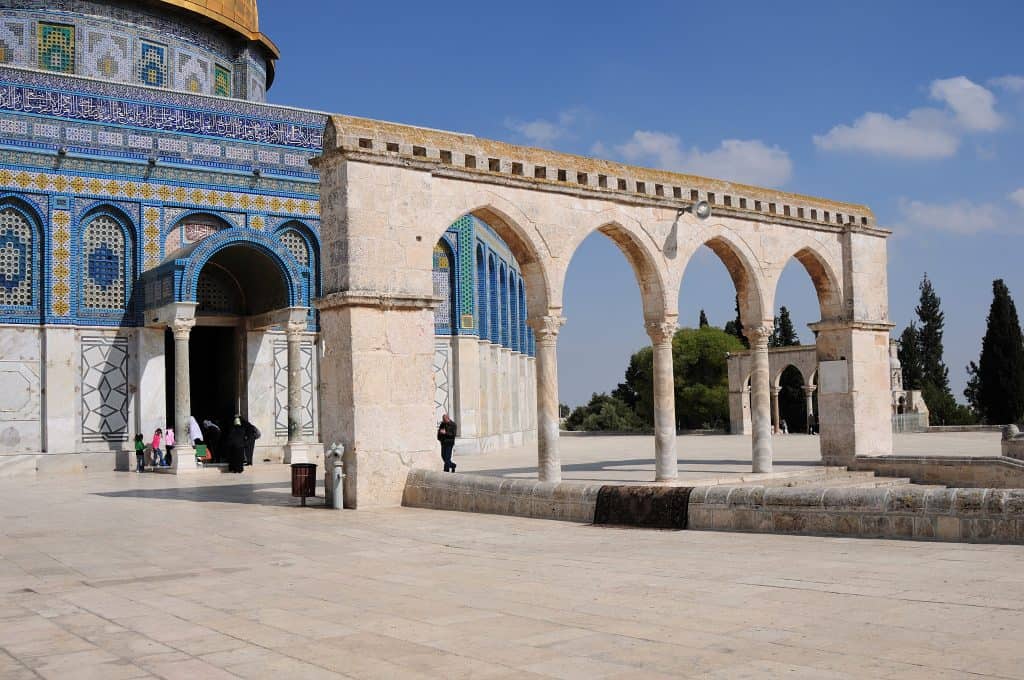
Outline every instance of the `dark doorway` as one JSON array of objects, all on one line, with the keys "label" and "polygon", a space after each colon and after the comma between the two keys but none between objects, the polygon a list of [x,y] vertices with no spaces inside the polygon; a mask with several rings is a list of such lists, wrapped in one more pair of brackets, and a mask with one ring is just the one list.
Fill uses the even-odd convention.
[{"label": "dark doorway", "polygon": [[[239,372],[239,360],[236,328],[231,326],[195,326],[190,333],[189,348],[190,370],[190,399],[191,413],[199,422],[208,417],[218,423],[230,423],[233,416],[239,412],[238,394]],[[165,376],[167,413],[174,414],[174,374],[175,352],[172,332],[168,329],[165,335]]]}]

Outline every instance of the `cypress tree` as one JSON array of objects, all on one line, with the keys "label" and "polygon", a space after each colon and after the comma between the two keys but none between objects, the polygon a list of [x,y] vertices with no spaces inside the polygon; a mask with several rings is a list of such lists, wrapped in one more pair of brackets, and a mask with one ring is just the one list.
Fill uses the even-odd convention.
[{"label": "cypress tree", "polygon": [[939,393],[949,393],[948,369],[943,360],[944,350],[943,346],[944,314],[941,310],[941,301],[926,273],[920,285],[920,300],[916,310],[920,323],[918,338],[922,376],[922,389],[928,387]]},{"label": "cypress tree", "polygon": [[704,328],[709,326],[709,324],[705,311],[701,308],[699,319],[699,328]]},{"label": "cypress tree", "polygon": [[911,322],[903,331],[900,337],[898,355],[902,368],[904,390],[921,390],[923,378],[919,345],[919,333],[915,323]]},{"label": "cypress tree", "polygon": [[724,328],[725,332],[738,338],[745,348],[749,348],[749,344],[744,334],[744,328],[741,319],[738,295],[735,298],[735,319],[726,323]]},{"label": "cypress tree", "polygon": [[1015,305],[1003,280],[998,279],[993,282],[993,299],[990,309],[980,357],[975,374],[977,378],[976,389],[978,408],[987,422],[994,424],[1010,424],[1018,422],[1024,414],[1024,341]]},{"label": "cypress tree", "polygon": [[774,326],[769,342],[769,347],[779,347],[796,346],[800,344],[799,338],[796,332],[787,307],[783,306],[779,308],[779,315],[775,317]]}]

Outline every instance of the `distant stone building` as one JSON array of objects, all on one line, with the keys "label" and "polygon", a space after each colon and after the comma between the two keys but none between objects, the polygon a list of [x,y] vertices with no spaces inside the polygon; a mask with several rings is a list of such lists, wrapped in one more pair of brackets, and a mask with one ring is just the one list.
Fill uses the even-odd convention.
[{"label": "distant stone building", "polygon": [[[242,413],[262,431],[256,459],[297,460],[322,455],[319,414],[321,341],[314,301],[322,291],[319,182],[309,160],[321,153],[326,114],[265,104],[279,50],[259,29],[256,1],[0,0],[0,412],[0,474],[126,465],[130,437],[174,424],[180,440],[189,414],[223,420]],[[435,245],[435,413],[449,412],[463,425],[462,449],[518,444],[535,436],[532,330],[526,326],[525,295],[519,267],[505,243],[478,217],[457,219]],[[380,374],[384,389],[402,389]],[[373,266],[376,253],[366,252],[366,266]]]}]

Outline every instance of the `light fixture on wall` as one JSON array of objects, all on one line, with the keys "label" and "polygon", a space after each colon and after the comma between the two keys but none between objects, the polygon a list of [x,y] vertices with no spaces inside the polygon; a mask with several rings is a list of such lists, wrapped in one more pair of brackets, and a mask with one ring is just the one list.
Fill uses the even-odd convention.
[{"label": "light fixture on wall", "polygon": [[663,248],[663,252],[667,257],[672,258],[676,256],[678,249],[678,223],[683,214],[688,212],[695,216],[699,221],[706,221],[712,214],[712,210],[710,205],[707,201],[701,200],[690,204],[677,210],[676,218],[673,222]]},{"label": "light fixture on wall", "polygon": [[703,200],[692,203],[691,205],[678,209],[677,214],[677,218],[682,216],[684,213],[689,212],[702,221],[708,219],[712,214],[712,210],[710,204],[704,200]]}]

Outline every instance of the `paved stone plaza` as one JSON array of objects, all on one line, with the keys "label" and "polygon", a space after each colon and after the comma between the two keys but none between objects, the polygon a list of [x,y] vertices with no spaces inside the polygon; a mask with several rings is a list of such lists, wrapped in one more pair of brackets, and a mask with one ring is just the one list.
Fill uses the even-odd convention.
[{"label": "paved stone plaza", "polygon": [[[564,480],[646,482],[654,479],[654,437],[648,436],[562,436],[559,443],[562,460],[562,476]],[[681,436],[676,439],[679,458],[679,479],[687,483],[713,478],[727,484],[740,474],[747,475],[751,472],[751,441],[750,436],[710,435],[706,436]],[[996,431],[934,434],[920,433],[896,434],[893,438],[894,453],[906,455],[1000,456],[1000,434]],[[478,455],[455,455],[459,471],[515,478],[536,478],[536,450],[530,446]],[[820,465],[819,438],[815,436],[793,434],[773,437],[775,473],[785,473]]]},{"label": "paved stone plaza", "polygon": [[[108,472],[28,481],[0,479],[0,678],[266,678],[581,677],[880,677],[891,678],[1024,677],[1024,549],[1017,547],[741,534],[610,529],[568,523],[403,508],[336,512],[296,507],[283,466],[265,466],[241,476],[206,473],[190,477]],[[695,437],[679,441],[685,458]]]}]

